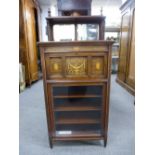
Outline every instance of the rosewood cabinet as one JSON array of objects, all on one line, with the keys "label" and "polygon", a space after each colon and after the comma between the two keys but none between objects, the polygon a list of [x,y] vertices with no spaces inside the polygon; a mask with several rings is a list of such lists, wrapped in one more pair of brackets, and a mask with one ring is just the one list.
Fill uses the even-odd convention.
[{"label": "rosewood cabinet", "polygon": [[131,93],[134,94],[135,92],[135,38],[135,23],[134,25],[135,19],[135,11],[134,0],[127,0],[121,7],[122,14],[121,33],[120,43],[119,58],[118,74],[117,78],[117,82],[124,87]]},{"label": "rosewood cabinet", "polygon": [[47,42],[38,43],[41,53],[41,57],[43,76],[45,97],[46,109],[48,128],[49,139],[51,148],[55,141],[74,140],[104,140],[104,146],[106,146],[107,140],[108,125],[109,105],[110,88],[111,54],[112,41],[83,41],[61,42],[55,42],[51,41]]}]

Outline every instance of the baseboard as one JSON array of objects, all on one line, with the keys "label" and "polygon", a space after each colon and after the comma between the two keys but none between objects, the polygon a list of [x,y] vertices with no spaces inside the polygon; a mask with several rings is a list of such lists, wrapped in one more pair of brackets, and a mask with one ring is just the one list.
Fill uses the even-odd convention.
[{"label": "baseboard", "polygon": [[131,87],[117,78],[116,81],[118,83],[124,88],[131,94],[135,96],[135,90]]}]

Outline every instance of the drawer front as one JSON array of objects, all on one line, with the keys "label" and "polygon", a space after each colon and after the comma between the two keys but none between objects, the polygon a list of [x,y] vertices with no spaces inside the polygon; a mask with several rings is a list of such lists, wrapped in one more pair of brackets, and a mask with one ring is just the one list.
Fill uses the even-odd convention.
[{"label": "drawer front", "polygon": [[77,56],[72,54],[68,55],[64,55],[59,54],[55,55],[51,54],[49,55],[45,55],[46,72],[47,76],[48,79],[61,78],[78,78],[82,77],[82,78],[86,77],[86,78],[90,77],[101,78],[105,78],[107,77],[108,63],[108,57],[107,53],[102,54],[100,53],[99,55],[95,54],[95,55],[82,55]]}]

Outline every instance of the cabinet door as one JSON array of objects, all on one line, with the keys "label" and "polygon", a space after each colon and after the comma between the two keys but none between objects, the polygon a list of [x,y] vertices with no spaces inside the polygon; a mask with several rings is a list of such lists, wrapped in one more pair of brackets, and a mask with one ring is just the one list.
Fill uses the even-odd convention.
[{"label": "cabinet door", "polygon": [[133,13],[131,17],[132,23],[131,27],[132,25],[131,32],[131,38],[130,47],[129,58],[128,65],[127,69],[128,67],[127,76],[127,84],[133,88],[135,87],[135,18],[134,20],[135,16],[135,10],[134,8]]},{"label": "cabinet door", "polygon": [[37,55],[36,38],[35,20],[34,9],[34,5],[31,0],[24,0],[25,4],[25,8],[26,24],[26,34],[27,32],[26,37],[27,41],[28,55],[28,61],[27,59],[29,66],[29,68],[30,80],[31,78],[30,82],[34,81],[38,79],[38,72]]},{"label": "cabinet door", "polygon": [[119,59],[118,77],[119,79],[120,80],[124,82],[125,81],[126,73],[127,58],[128,48],[128,43],[129,31],[130,15],[130,10],[128,9],[122,16],[121,34],[120,44]]}]

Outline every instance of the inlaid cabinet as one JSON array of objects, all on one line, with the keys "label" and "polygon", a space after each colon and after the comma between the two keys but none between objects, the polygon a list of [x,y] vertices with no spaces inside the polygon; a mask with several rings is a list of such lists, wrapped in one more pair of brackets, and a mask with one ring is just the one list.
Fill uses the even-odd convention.
[{"label": "inlaid cabinet", "polygon": [[38,43],[41,53],[42,68],[44,77],[44,87],[46,108],[48,127],[49,139],[51,148],[55,141],[70,140],[104,140],[104,146],[106,146],[107,140],[109,105],[110,87],[111,55],[112,41],[83,41],[61,42],[53,42],[49,41],[51,42]]},{"label": "inlaid cabinet", "polygon": [[[52,147],[54,142],[58,141],[81,140],[104,140],[104,147],[107,143],[108,124],[109,108],[110,86],[111,62],[111,50],[113,42],[111,41],[104,41],[105,16],[88,16],[84,15],[82,16],[68,16],[50,17],[46,18],[47,22],[47,26],[48,42],[42,42],[38,43],[41,54],[42,69],[43,73],[44,89],[46,109],[48,128],[50,146]],[[56,27],[59,28],[56,34]],[[90,0],[86,2],[92,2]],[[66,31],[63,31],[65,27]],[[84,1],[79,1],[79,3]]]}]

